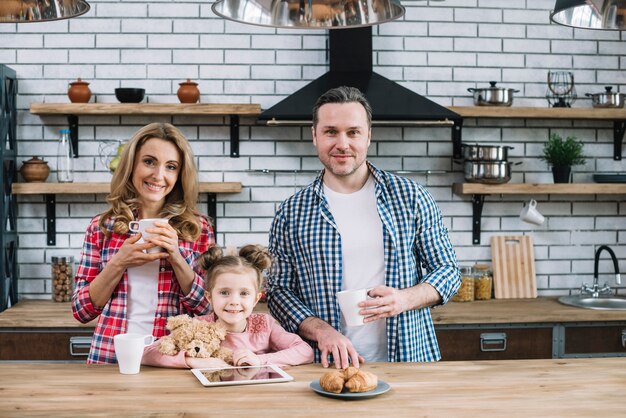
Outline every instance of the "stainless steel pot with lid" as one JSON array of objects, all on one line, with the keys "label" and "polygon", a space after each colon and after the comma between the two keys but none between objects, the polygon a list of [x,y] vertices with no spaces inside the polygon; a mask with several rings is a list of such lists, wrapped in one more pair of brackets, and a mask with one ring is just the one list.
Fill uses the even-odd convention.
[{"label": "stainless steel pot with lid", "polygon": [[469,92],[473,93],[474,105],[479,106],[511,106],[513,101],[513,93],[516,93],[520,91],[518,89],[496,87],[497,82],[491,80],[489,88],[467,88]]},{"label": "stainless steel pot with lid", "polygon": [[623,93],[613,92],[611,86],[605,86],[605,92],[592,94],[593,93],[586,93],[586,97],[591,97],[592,101],[592,106],[595,108],[624,108],[624,98],[626,94]]},{"label": "stainless steel pot with lid", "polygon": [[462,143],[463,157],[464,161],[502,161],[506,162],[508,159],[508,150],[515,148],[511,146],[483,145]]}]

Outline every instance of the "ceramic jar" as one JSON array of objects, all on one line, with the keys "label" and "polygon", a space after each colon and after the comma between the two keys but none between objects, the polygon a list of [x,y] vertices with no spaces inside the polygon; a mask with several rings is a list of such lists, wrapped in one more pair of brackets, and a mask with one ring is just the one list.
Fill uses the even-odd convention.
[{"label": "ceramic jar", "polygon": [[89,83],[81,80],[79,77],[76,81],[70,83],[70,87],[68,90],[68,97],[72,103],[88,103],[90,99],[92,94],[89,88]]},{"label": "ceramic jar", "polygon": [[193,82],[189,79],[186,80],[188,81],[179,83],[179,88],[177,92],[177,95],[181,103],[195,103],[199,100],[200,96],[200,92],[198,88],[198,83]]},{"label": "ceramic jar", "polygon": [[50,172],[50,169],[47,162],[35,156],[28,161],[24,161],[22,166],[20,169],[20,173],[26,182],[45,182]]}]

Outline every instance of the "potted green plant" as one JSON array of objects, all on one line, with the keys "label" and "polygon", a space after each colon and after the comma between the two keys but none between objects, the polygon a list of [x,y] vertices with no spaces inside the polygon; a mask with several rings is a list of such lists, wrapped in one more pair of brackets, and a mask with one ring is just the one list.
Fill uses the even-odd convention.
[{"label": "potted green plant", "polygon": [[554,183],[569,183],[571,176],[571,167],[577,165],[584,165],[586,162],[586,158],[583,153],[584,144],[576,140],[575,136],[567,136],[565,140],[558,133],[552,133],[546,143],[544,144],[542,160],[546,161],[552,168]]}]

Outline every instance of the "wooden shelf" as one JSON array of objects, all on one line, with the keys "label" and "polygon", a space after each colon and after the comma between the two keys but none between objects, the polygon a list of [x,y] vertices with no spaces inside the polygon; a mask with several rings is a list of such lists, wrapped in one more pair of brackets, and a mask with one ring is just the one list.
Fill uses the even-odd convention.
[{"label": "wooden shelf", "polygon": [[[12,189],[12,193],[18,195],[47,194],[108,194],[110,191],[110,183],[13,183]],[[239,193],[242,189],[242,184],[238,182],[226,182],[222,183],[214,182],[203,182],[198,184],[200,193]]]},{"label": "wooden shelf", "polygon": [[44,115],[66,115],[68,120],[73,157],[78,157],[78,116],[83,115],[200,115],[208,116],[213,115],[229,116],[230,122],[230,156],[234,158],[239,157],[239,116],[258,116],[261,112],[260,104],[188,104],[176,103],[168,104],[146,103],[32,103],[29,110],[31,114]]},{"label": "wooden shelf", "polygon": [[[43,195],[46,205],[47,245],[56,245],[56,194],[108,194],[110,191],[110,183],[78,183],[13,183],[12,188],[12,194],[17,195]],[[242,191],[242,184],[239,182],[201,182],[199,185],[199,192],[208,194],[207,204],[209,217],[215,220],[217,215],[217,203],[216,194],[221,193],[238,193]],[[217,232],[215,223],[213,227],[215,233]]]},{"label": "wooden shelf", "polygon": [[457,183],[452,186],[454,191],[457,195],[480,194],[486,195],[491,194],[516,195],[539,194],[566,194],[573,195],[596,194],[626,194],[626,183],[588,183],[548,184],[530,184],[510,183],[493,185],[476,183]]},{"label": "wooden shelf", "polygon": [[577,183],[555,184],[532,184],[510,183],[490,185],[491,184],[471,183],[456,183],[452,185],[454,193],[458,195],[472,195],[472,208],[473,244],[480,244],[481,224],[481,220],[482,212],[485,196],[493,194],[510,195],[529,195],[546,194],[569,195],[605,195],[626,194],[626,183]]},{"label": "wooden shelf", "polygon": [[626,120],[626,108],[613,108],[609,109],[595,108],[557,108],[515,107],[475,106],[461,107],[453,106],[448,108],[465,118],[505,118],[509,119],[514,118],[543,119],[588,119],[611,120]]},{"label": "wooden shelf", "polygon": [[31,103],[30,108],[30,114],[47,115],[59,114],[64,115],[186,115],[224,115],[257,116],[261,113],[261,108],[259,104],[180,104],[134,103]]}]

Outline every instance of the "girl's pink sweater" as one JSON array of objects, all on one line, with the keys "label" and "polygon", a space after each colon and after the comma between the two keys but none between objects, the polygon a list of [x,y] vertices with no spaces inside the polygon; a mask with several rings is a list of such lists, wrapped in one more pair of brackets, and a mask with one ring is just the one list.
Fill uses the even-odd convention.
[{"label": "girl's pink sweater", "polygon": [[[253,313],[247,320],[246,331],[239,333],[229,332],[221,345],[233,350],[240,349],[249,349],[261,358],[262,364],[274,364],[279,366],[304,364],[313,362],[314,356],[312,348],[296,334],[288,332],[272,317],[265,313]],[[157,341],[144,349],[142,364],[153,366],[175,368],[189,368],[185,360],[185,352],[180,352],[176,355],[166,355],[159,353],[158,348],[161,341]],[[216,322],[212,312],[196,318],[210,322]]]}]

